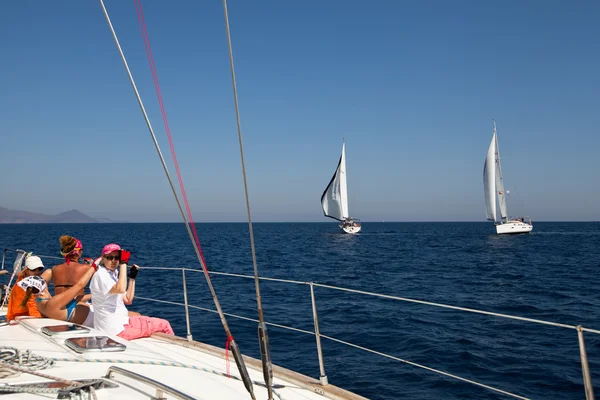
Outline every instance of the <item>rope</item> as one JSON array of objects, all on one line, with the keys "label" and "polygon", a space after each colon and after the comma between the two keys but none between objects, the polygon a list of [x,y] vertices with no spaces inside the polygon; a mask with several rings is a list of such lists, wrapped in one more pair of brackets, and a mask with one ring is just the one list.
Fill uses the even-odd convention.
[{"label": "rope", "polygon": [[154,60],[142,7],[141,0],[134,0],[139,23],[152,75],[165,129],[167,135],[172,157],[175,168],[187,215],[189,223],[192,229],[193,237],[199,250],[199,254],[202,261],[201,265],[205,268],[206,263],[204,257],[189,204],[178,162],[166,113]]},{"label": "rope", "polygon": [[[26,386],[4,385],[0,385],[0,392],[9,393],[50,393],[54,394],[60,391],[70,390],[84,387],[91,383],[83,383],[61,378],[42,373],[37,371],[53,367],[56,364],[54,359],[37,355],[28,350],[23,352],[13,347],[7,346],[0,346],[0,379],[4,379],[18,376],[22,373],[30,374],[67,385],[62,388],[50,388]],[[90,387],[90,395],[92,399],[97,400],[93,387]]]},{"label": "rope", "polygon": [[0,346],[0,363],[2,367],[0,371],[0,379],[8,378],[8,377],[20,375],[20,368],[26,369],[25,372],[41,370],[52,367],[54,364],[54,360],[33,354],[30,350],[24,352],[10,346]]},{"label": "rope", "polygon": [[[60,390],[74,389],[78,387],[83,387],[90,384],[61,378],[42,373],[36,371],[43,370],[55,366],[55,362],[74,362],[97,363],[151,365],[177,367],[192,369],[201,371],[232,379],[238,381],[243,381],[237,376],[210,369],[189,364],[185,364],[177,362],[155,361],[147,361],[112,359],[81,359],[49,357],[45,357],[34,354],[30,350],[22,351],[10,346],[0,346],[0,379],[19,376],[22,372],[58,382],[67,385],[67,387],[61,388],[37,388],[12,386],[8,387],[0,385],[0,392],[41,393],[56,393]],[[90,386],[90,394],[92,398],[96,399],[95,389]],[[253,383],[261,385],[258,381]],[[281,399],[280,395],[276,395]]]},{"label": "rope", "polygon": [[195,251],[201,265],[216,307],[219,311],[222,323],[227,335],[231,335],[230,331],[225,318],[222,314],[221,306],[211,281],[204,259],[201,249],[195,239],[190,227],[193,223],[193,220],[189,222],[183,209],[163,156],[144,105],[136,85],[132,74],[109,16],[105,6],[103,0],[99,0],[109,27],[127,73],[135,95],[141,110],[165,173],[171,188],[173,194],[187,231],[191,239]]},{"label": "rope", "polygon": [[[178,166],[176,168],[180,184],[182,195],[186,203],[186,211],[188,211],[188,218],[183,210],[180,200],[170,175],[159,145],[134,79],[105,6],[103,0],[99,0],[114,40],[119,52],[150,134],[161,162],[188,233],[197,256],[202,268],[214,302],[217,309],[224,329],[227,336],[232,336],[215,290],[211,282],[210,277],[195,229],[195,225],[190,211]],[[163,120],[166,125],[174,161],[175,159],[174,147],[170,137],[170,131],[164,110],[153,59],[143,13],[141,6],[141,0],[134,0],[150,64],[151,70],[153,70],[153,77],[161,106],[161,111],[163,115]],[[236,359],[242,360],[238,365],[242,377],[246,377],[248,374],[240,354],[237,346],[233,346],[233,351],[237,355]],[[244,379],[245,385],[253,400],[256,400],[249,379]]]}]

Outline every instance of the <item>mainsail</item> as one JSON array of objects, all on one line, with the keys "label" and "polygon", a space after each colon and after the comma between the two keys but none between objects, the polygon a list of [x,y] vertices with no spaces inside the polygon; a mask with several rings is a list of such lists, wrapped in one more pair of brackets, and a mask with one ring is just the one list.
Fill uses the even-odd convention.
[{"label": "mainsail", "polygon": [[345,143],[343,143],[341,156],[337,168],[330,182],[322,195],[321,200],[323,211],[325,216],[341,221],[343,221],[349,217],[347,191],[346,174]]},{"label": "mainsail", "polygon": [[496,221],[496,197],[495,195],[496,187],[496,135],[495,132],[489,147],[484,166],[483,175],[486,212],[487,219],[491,221]]},{"label": "mainsail", "polygon": [[[483,178],[484,180],[484,190],[486,210],[486,215],[488,220],[498,222],[502,222],[503,219],[507,219],[506,195],[503,184],[497,135],[495,120],[494,122],[494,133],[489,147],[484,166]],[[500,212],[500,216],[497,215],[497,209],[496,204],[498,201]]]}]

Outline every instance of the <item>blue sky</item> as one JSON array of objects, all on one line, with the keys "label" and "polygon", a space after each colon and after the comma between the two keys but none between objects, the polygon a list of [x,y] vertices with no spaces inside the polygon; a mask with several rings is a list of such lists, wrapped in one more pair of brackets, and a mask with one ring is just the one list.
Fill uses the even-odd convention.
[{"label": "blue sky", "polygon": [[[598,114],[600,103],[599,2],[529,1],[318,1],[230,0],[229,6],[252,210],[255,221],[324,221],[319,200],[334,171],[344,137],[346,142],[351,215],[364,220],[409,221],[484,221],[482,168],[496,118],[506,187],[513,190],[507,202],[510,215],[529,214],[535,220],[600,220],[600,198]],[[97,0],[67,1],[8,0],[2,2],[0,85],[0,207],[57,214],[73,207],[93,216],[134,221],[179,221],[179,214]],[[189,200],[197,221],[244,221],[245,208],[221,1],[144,1],[144,9],[163,96]],[[133,1],[105,0],[168,162],[170,157]]]}]

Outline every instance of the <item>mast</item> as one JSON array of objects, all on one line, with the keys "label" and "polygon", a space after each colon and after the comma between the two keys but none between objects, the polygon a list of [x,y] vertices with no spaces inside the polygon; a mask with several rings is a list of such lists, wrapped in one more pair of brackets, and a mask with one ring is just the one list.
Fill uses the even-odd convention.
[{"label": "mast", "polygon": [[496,195],[498,200],[500,211],[500,222],[503,223],[508,221],[507,207],[506,202],[506,195],[503,182],[501,167],[499,148],[498,141],[496,125],[496,121],[494,119],[494,129],[495,151],[496,173]]},{"label": "mast", "polygon": [[346,164],[345,141],[343,140],[342,152],[340,164],[340,199],[342,215],[342,219],[345,220],[349,219],[349,211],[348,200],[347,187]]}]

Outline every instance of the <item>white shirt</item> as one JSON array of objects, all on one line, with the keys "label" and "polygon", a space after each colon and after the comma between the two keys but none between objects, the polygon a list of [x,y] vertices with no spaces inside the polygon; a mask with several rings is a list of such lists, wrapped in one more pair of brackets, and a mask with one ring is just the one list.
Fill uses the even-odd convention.
[{"label": "white shirt", "polygon": [[93,325],[94,319],[93,305],[92,304],[88,302],[87,304],[89,308],[88,315],[82,325],[87,327],[94,328],[94,323]]},{"label": "white shirt", "polygon": [[101,265],[93,276],[90,284],[90,288],[94,310],[93,315],[95,328],[104,332],[109,335],[116,335],[122,332],[124,325],[129,323],[128,311],[123,302],[123,294],[113,294],[109,293],[117,282],[118,278],[118,273],[116,270],[112,272]]}]

